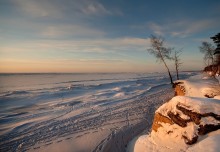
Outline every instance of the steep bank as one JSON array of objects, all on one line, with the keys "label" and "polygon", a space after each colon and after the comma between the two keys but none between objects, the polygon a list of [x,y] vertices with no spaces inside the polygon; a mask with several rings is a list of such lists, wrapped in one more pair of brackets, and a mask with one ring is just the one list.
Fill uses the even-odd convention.
[{"label": "steep bank", "polygon": [[[128,150],[129,152],[156,151],[162,152],[167,151],[218,151],[220,147],[219,148],[219,144],[220,132],[219,133],[220,125],[220,99],[219,101],[220,89],[219,82],[213,78],[205,78],[200,75],[200,76],[193,77],[187,80],[182,80],[178,81],[178,85],[175,87],[176,95],[182,95],[175,97],[168,102],[162,105],[155,113],[154,120],[151,133],[147,135],[141,136],[135,140],[130,142]],[[208,144],[212,145],[207,148]]]}]

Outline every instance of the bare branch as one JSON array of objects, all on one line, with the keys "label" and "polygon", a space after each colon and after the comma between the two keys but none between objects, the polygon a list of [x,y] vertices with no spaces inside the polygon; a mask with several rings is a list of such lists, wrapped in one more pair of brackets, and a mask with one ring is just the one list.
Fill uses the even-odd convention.
[{"label": "bare branch", "polygon": [[207,42],[203,41],[205,42],[202,42],[202,44],[199,48],[200,52],[204,54],[204,59],[203,57],[204,61],[204,62],[206,65],[210,65],[214,63],[214,53],[215,49],[213,45],[211,43]]},{"label": "bare branch", "polygon": [[171,84],[173,84],[172,75],[171,77],[170,71],[166,63],[166,60],[171,60],[172,58],[171,56],[172,48],[168,48],[164,46],[164,38],[160,37],[162,36],[157,37],[153,35],[150,36],[151,48],[149,49],[147,49],[149,53],[153,55],[157,60],[158,61],[162,62],[166,68],[170,78]]},{"label": "bare branch", "polygon": [[172,57],[174,61],[176,72],[176,76],[178,81],[179,79],[179,68],[182,64],[183,63],[179,61],[182,61],[180,60],[180,56],[182,52],[183,49],[179,49],[181,50],[175,50],[174,53],[173,57]]}]

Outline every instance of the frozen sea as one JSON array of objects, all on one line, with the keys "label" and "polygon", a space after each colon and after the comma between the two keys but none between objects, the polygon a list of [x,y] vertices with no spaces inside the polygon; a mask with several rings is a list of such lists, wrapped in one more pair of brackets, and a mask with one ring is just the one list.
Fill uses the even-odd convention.
[{"label": "frozen sea", "polygon": [[[0,74],[0,151],[53,151],[54,144],[66,143],[65,140],[74,142],[90,134],[94,137],[97,136],[97,142],[88,146],[89,151],[98,151],[105,140],[110,135],[125,126],[134,126],[143,121],[147,111],[153,116],[153,112],[145,107],[153,103],[161,104],[154,100],[167,100],[161,96],[172,92],[169,79],[166,73],[119,73],[85,74],[68,74],[54,73],[47,74]],[[183,79],[196,74],[196,72],[181,72],[180,77]],[[98,134],[104,128],[108,129],[101,139]],[[84,151],[79,148],[71,151]],[[154,107],[159,106],[155,104]]]}]

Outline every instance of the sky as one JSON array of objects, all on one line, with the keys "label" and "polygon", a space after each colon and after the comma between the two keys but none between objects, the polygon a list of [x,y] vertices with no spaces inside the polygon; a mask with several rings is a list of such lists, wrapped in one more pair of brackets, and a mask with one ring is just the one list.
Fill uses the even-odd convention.
[{"label": "sky", "polygon": [[[182,1],[174,0],[76,0],[0,0],[0,73],[64,72],[88,73],[103,72],[162,72],[166,70],[162,64],[156,61],[156,59],[146,51],[150,48],[150,42],[149,38],[151,34],[163,37],[167,46],[174,47],[178,50],[183,49],[182,53],[180,57],[183,64],[179,69],[183,71],[190,70],[202,70],[204,66],[203,59],[203,55],[198,51],[202,41],[213,42],[210,38],[220,32],[220,0],[186,0]],[[173,63],[168,60],[169,69],[174,70]]]}]

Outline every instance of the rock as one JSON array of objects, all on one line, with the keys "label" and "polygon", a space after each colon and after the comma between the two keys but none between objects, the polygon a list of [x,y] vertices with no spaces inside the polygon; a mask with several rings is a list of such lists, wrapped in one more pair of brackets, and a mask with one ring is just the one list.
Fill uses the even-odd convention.
[{"label": "rock", "polygon": [[198,136],[193,137],[192,139],[188,139],[187,137],[183,135],[182,137],[185,139],[185,143],[189,145],[191,145],[197,142],[198,138]]},{"label": "rock", "polygon": [[[200,135],[204,135],[210,132],[220,129],[220,102],[217,101],[219,100],[211,99],[200,100],[200,98],[196,99],[197,98],[183,97],[177,96],[172,99],[172,100],[168,102],[163,105],[156,111],[152,127],[152,131],[158,132],[159,129],[165,133],[162,134],[171,134],[169,135],[174,134],[181,137],[185,142],[185,143],[190,145],[196,143]],[[162,133],[157,133],[160,134]]]},{"label": "rock", "polygon": [[174,86],[175,96],[184,96],[185,94],[185,89],[182,85],[181,86],[182,82],[177,82],[173,84],[175,85]]},{"label": "rock", "polygon": [[167,113],[173,123],[174,122],[176,124],[177,124],[182,127],[186,127],[187,126],[187,122],[189,122],[189,120],[182,119],[179,115],[180,114],[175,114],[169,111],[168,113]]},{"label": "rock", "polygon": [[160,127],[162,127],[161,123],[167,123],[172,125],[174,123],[171,121],[172,120],[164,116],[159,113],[155,113],[153,124],[152,127],[152,131],[153,129],[156,133],[158,131],[156,130]]},{"label": "rock", "polygon": [[190,117],[190,120],[194,122],[195,124],[199,125],[201,118],[201,114],[194,112],[192,112],[192,111],[182,107],[180,105],[176,105],[176,108],[182,112],[184,112],[182,113]]},{"label": "rock", "polygon": [[198,134],[200,135],[204,135],[210,132],[220,129],[220,124],[215,124],[217,125],[212,124],[208,124],[206,125],[200,125],[198,131],[199,131]]}]

